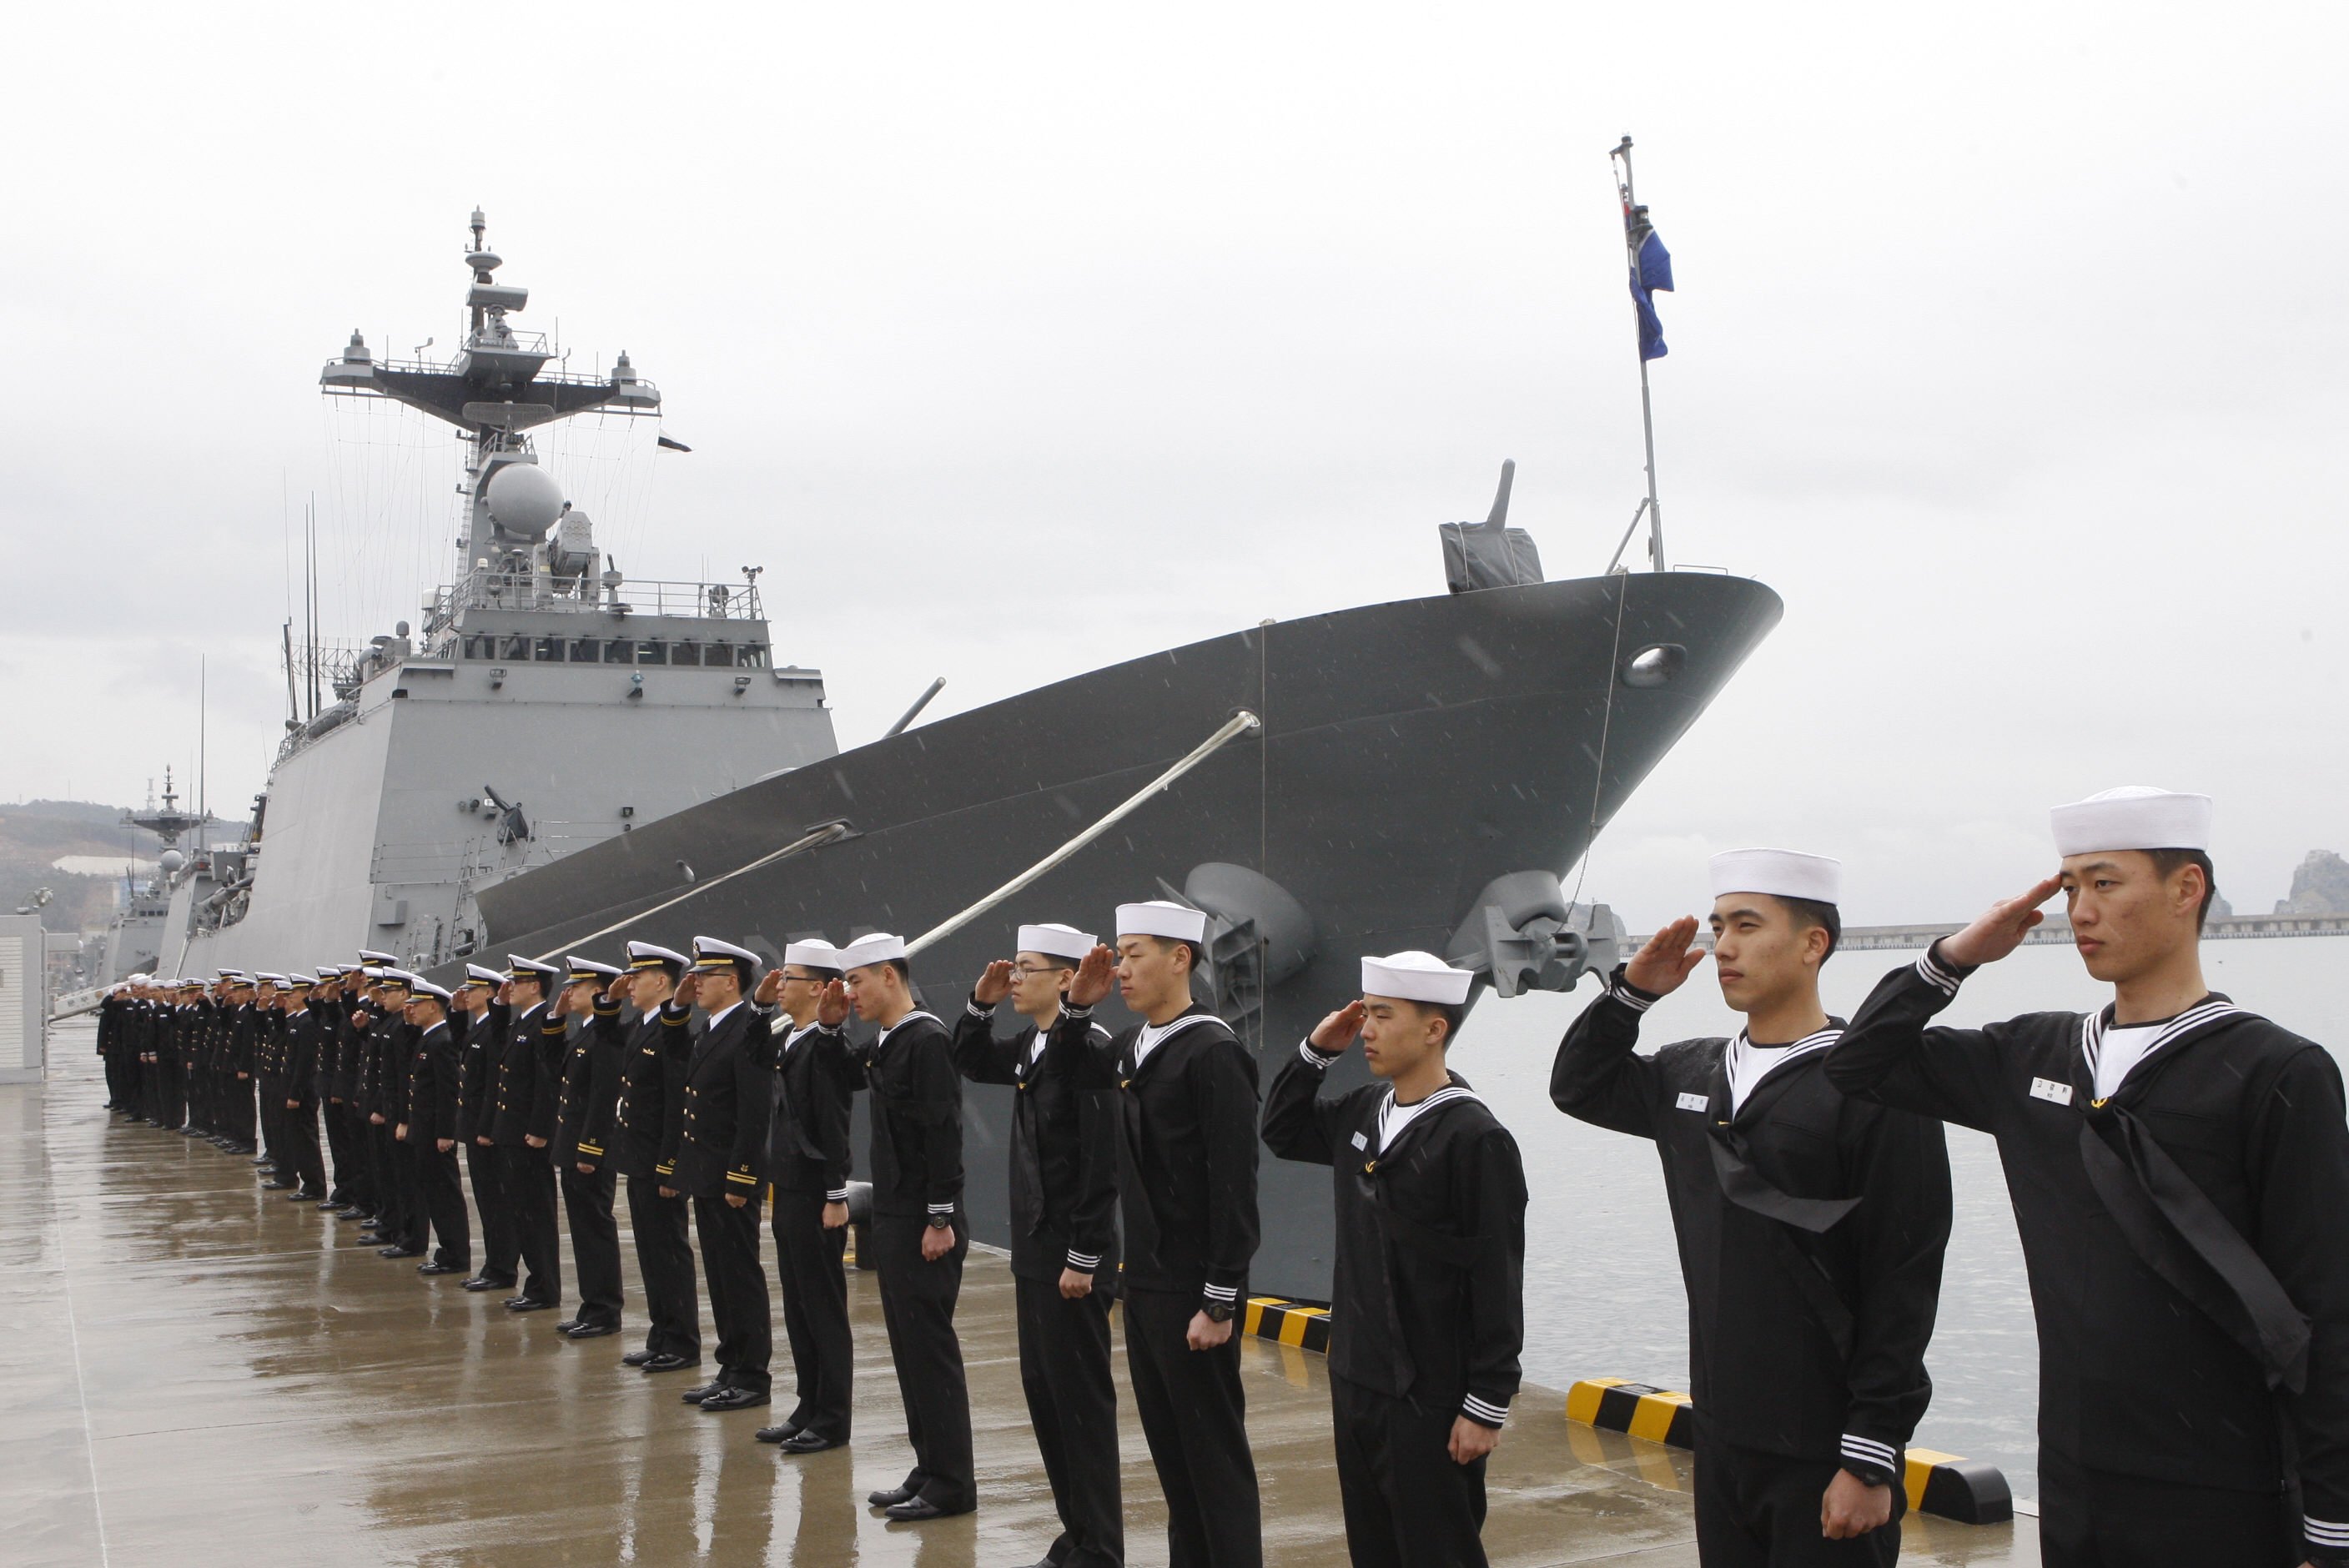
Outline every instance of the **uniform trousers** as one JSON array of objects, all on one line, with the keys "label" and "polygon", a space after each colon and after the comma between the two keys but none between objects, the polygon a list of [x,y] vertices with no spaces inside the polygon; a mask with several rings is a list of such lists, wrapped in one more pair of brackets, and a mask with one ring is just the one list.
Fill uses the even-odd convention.
[{"label": "uniform trousers", "polygon": [[281,1099],[279,1112],[281,1154],[280,1175],[296,1180],[300,1193],[323,1197],[326,1191],[326,1181],[319,1139],[317,1106],[305,1102],[299,1109],[284,1109]]},{"label": "uniform trousers", "polygon": [[[440,1151],[436,1140],[416,1125],[409,1126],[409,1141],[417,1187],[429,1227],[439,1243],[430,1261],[436,1264],[460,1268],[471,1268],[471,1233],[455,1150]],[[417,1233],[420,1241],[424,1233],[420,1225]]]},{"label": "uniform trousers", "polygon": [[159,1101],[158,1119],[163,1128],[177,1129],[185,1122],[188,1108],[186,1094],[186,1073],[178,1060],[158,1062]]},{"label": "uniform trousers", "polygon": [[1168,1507],[1169,1568],[1261,1568],[1260,1498],[1245,1423],[1245,1396],[1240,1378],[1238,1333],[1213,1350],[1195,1351],[1187,1345],[1187,1326],[1201,1305],[1198,1293],[1128,1288],[1124,1296],[1129,1367],[1137,1409]]},{"label": "uniform trousers", "polygon": [[331,1158],[331,1184],[326,1194],[342,1204],[356,1203],[364,1188],[350,1145],[346,1106],[322,1098],[319,1108],[327,1151]]},{"label": "uniform trousers", "polygon": [[777,1190],[772,1220],[787,1341],[794,1365],[796,1406],[788,1421],[830,1439],[845,1442],[851,1436],[854,1355],[847,1305],[844,1264],[847,1227],[826,1231],[822,1224],[823,1193]]},{"label": "uniform trousers", "polygon": [[1046,1556],[1061,1568],[1114,1568],[1124,1562],[1120,1463],[1109,1323],[1112,1296],[1098,1285],[1083,1298],[1063,1298],[1056,1274],[1050,1281],[1015,1274],[1018,1336],[1021,1377],[1032,1427],[1063,1531]]},{"label": "uniform trousers", "polygon": [[347,1100],[330,1107],[330,1114],[343,1130],[344,1149],[348,1169],[337,1164],[337,1180],[347,1192],[350,1204],[371,1215],[378,1212],[380,1198],[375,1175],[369,1125],[353,1103]]},{"label": "uniform trousers", "polygon": [[1700,1557],[1706,1568],[1869,1568],[1897,1562],[1906,1499],[1901,1486],[1891,1487],[1892,1512],[1889,1523],[1856,1539],[1829,1540],[1822,1532],[1820,1517],[1823,1495],[1841,1467],[1836,1459],[1795,1459],[1738,1446],[1711,1437],[1700,1428],[1695,1449],[1694,1514]]},{"label": "uniform trousers", "polygon": [[232,1070],[222,1072],[224,1107],[222,1130],[238,1149],[247,1151],[257,1150],[257,1136],[255,1112],[256,1092],[254,1082],[250,1077],[240,1077]]},{"label": "uniform trousers", "polygon": [[523,1145],[500,1145],[498,1151],[505,1194],[515,1233],[518,1252],[528,1275],[520,1294],[533,1300],[559,1304],[563,1295],[556,1212],[556,1181],[549,1151]]},{"label": "uniform trousers", "polygon": [[1481,1528],[1486,1514],[1485,1460],[1461,1466],[1449,1454],[1450,1435],[1461,1411],[1455,1399],[1431,1408],[1333,1375],[1330,1377],[1338,1474],[1350,1559],[1357,1568],[1485,1568],[1487,1559],[1481,1544]]},{"label": "uniform trousers", "polygon": [[273,1074],[254,1080],[258,1088],[259,1108],[260,1150],[281,1177],[291,1175],[291,1150],[286,1146],[283,1131],[285,1090]]},{"label": "uniform trousers", "polygon": [[885,1324],[916,1461],[902,1486],[947,1512],[964,1511],[976,1505],[973,1445],[965,1367],[953,1320],[968,1245],[968,1223],[958,1210],[951,1221],[956,1244],[936,1261],[924,1261],[920,1248],[927,1217],[876,1213],[868,1230],[875,1253]]},{"label": "uniform trousers", "polygon": [[622,1315],[622,1263],[615,1210],[616,1174],[608,1164],[599,1166],[594,1174],[580,1173],[575,1161],[564,1161],[560,1171],[560,1187],[573,1253],[580,1305],[575,1318],[578,1323],[618,1326]]},{"label": "uniform trousers", "polygon": [[2194,1568],[2279,1568],[2302,1563],[2297,1510],[2282,1492],[2252,1492],[2202,1487],[2087,1469],[2043,1446],[2040,1453],[2041,1513],[2039,1523],[2040,1560],[2046,1568],[2127,1568],[2154,1563],[2192,1564]]},{"label": "uniform trousers", "polygon": [[749,1202],[738,1208],[726,1202],[723,1195],[694,1196],[691,1201],[716,1333],[717,1383],[758,1393],[770,1390],[771,1343],[771,1306],[759,1246],[759,1222],[766,1188],[761,1185],[751,1191]]},{"label": "uniform trousers", "polygon": [[519,1239],[507,1191],[502,1150],[470,1141],[464,1152],[484,1252],[481,1276],[512,1284],[519,1276]]},{"label": "uniform trousers", "polygon": [[389,1204],[378,1212],[387,1222],[383,1228],[387,1241],[398,1245],[421,1248],[425,1243],[427,1222],[416,1177],[415,1161],[406,1143],[397,1138],[395,1127],[387,1117],[387,1125],[377,1127],[371,1123],[378,1150],[378,1180],[389,1195]]},{"label": "uniform trousers", "polygon": [[644,1348],[654,1355],[675,1355],[698,1361],[701,1348],[695,1265],[690,1242],[688,1199],[660,1197],[658,1177],[630,1175],[626,1186],[630,1227],[636,1246],[649,1325]]}]

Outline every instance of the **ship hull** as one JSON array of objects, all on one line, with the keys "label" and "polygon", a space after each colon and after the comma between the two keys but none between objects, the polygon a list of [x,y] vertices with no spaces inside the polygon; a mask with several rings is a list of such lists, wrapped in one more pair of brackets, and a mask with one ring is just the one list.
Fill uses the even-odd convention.
[{"label": "ship hull", "polygon": [[[1264,719],[1261,736],[1237,740],[1034,885],[924,953],[913,966],[927,1006],[951,1020],[984,963],[1012,952],[1018,923],[1051,920],[1109,933],[1116,903],[1164,895],[1207,861],[1259,871],[1305,905],[1317,932],[1312,958],[1237,1023],[1266,1077],[1313,1022],[1359,991],[1359,957],[1413,947],[1441,951],[1491,880],[1516,871],[1564,872],[1779,618],[1778,597],[1758,583],[1720,575],[1670,573],[1555,583],[1371,606],[1253,629],[1105,668],[945,719],[735,791],[481,892],[490,951],[615,957],[631,937],[683,948],[696,934],[718,934],[776,959],[789,939],[885,929],[913,936],[953,916],[1072,838],[1246,707]],[[1324,1297],[1331,1249],[1328,1172],[1266,1158],[1257,1290]],[[1008,1091],[973,1085],[968,1094],[968,1212],[979,1240],[1007,1242]],[[823,823],[843,819],[854,836],[705,888]],[[1661,686],[1630,685],[1624,674],[1636,655],[1658,645],[1677,650],[1678,669]]]}]

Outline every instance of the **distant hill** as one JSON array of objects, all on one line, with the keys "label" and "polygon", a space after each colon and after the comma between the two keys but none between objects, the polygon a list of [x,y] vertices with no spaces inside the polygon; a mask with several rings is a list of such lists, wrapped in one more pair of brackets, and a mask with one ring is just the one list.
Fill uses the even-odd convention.
[{"label": "distant hill", "polygon": [[54,900],[40,911],[45,930],[71,933],[105,920],[116,907],[114,875],[74,875],[57,870],[53,863],[61,855],[88,856],[109,861],[152,860],[158,844],[153,835],[119,825],[123,807],[77,801],[37,800],[0,806],[0,913],[28,904],[38,888],[51,889]]},{"label": "distant hill", "polygon": [[2274,914],[2349,914],[2349,864],[2337,851],[2312,851],[2294,872],[2291,896],[2275,903]]}]

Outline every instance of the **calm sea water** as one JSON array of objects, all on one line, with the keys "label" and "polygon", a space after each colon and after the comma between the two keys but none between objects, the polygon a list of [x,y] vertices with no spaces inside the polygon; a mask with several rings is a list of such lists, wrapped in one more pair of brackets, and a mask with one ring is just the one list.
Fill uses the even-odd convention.
[{"label": "calm sea water", "polygon": [[[1528,1218],[1526,1377],[1555,1388],[1582,1377],[1612,1376],[1685,1388],[1688,1359],[1685,1307],[1658,1164],[1651,1144],[1575,1122],[1548,1105],[1547,1078],[1557,1038],[1597,992],[1588,979],[1577,993],[1480,1004],[1453,1061],[1511,1128],[1522,1146],[1532,1197]],[[1950,1128],[1956,1206],[1937,1331],[1928,1357],[1935,1395],[1915,1439],[1919,1445],[1999,1464],[2020,1499],[2035,1499],[2035,1339],[2019,1243],[1994,1147],[1986,1136]],[[2339,981],[2349,960],[2349,936],[2207,943],[2203,963],[2212,988],[2343,1055],[2349,1043],[2349,994]],[[2107,1000],[2068,946],[2028,947],[1971,977],[1942,1020],[1961,1026],[2048,1008],[2087,1009]],[[1733,1031],[1739,1018],[1723,1006],[1708,965],[1645,1016],[1642,1040],[1653,1044]],[[1882,975],[1915,954],[1849,953],[1830,961],[1823,986],[1828,1010],[1847,1016]]]}]

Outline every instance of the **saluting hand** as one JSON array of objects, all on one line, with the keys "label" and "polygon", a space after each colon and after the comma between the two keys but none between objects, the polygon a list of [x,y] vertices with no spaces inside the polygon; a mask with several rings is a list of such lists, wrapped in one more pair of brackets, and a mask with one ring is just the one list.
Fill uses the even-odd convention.
[{"label": "saluting hand", "polygon": [[767,1006],[774,1006],[780,999],[781,989],[785,978],[781,968],[771,968],[763,974],[753,992],[752,999],[755,1004]]},{"label": "saluting hand", "polygon": [[1356,998],[1327,1016],[1310,1034],[1309,1042],[1316,1050],[1327,1055],[1338,1054],[1348,1048],[1358,1036],[1366,1014],[1366,1004],[1361,998]]},{"label": "saluting hand", "polygon": [[1073,1006],[1090,1007],[1106,997],[1113,987],[1118,959],[1116,953],[1107,945],[1096,944],[1081,962],[1067,993],[1068,1000]]},{"label": "saluting hand", "polygon": [[1997,903],[1961,932],[1940,941],[1941,956],[1955,965],[1971,967],[2002,959],[2019,946],[2027,933],[2045,919],[2038,907],[2061,890],[2061,876],[2048,876],[2020,895]]},{"label": "saluting hand", "polygon": [[989,963],[973,988],[973,1000],[983,1006],[991,1006],[1000,1002],[1011,990],[1013,964],[1008,960],[998,960]]},{"label": "saluting hand", "polygon": [[827,1029],[837,1029],[847,1020],[849,1006],[844,984],[836,978],[827,983],[820,995],[817,1006],[817,1021]]},{"label": "saluting hand", "polygon": [[691,1008],[698,998],[700,985],[698,974],[689,971],[679,978],[673,998],[675,1004],[681,1008]]},{"label": "saluting hand", "polygon": [[1685,916],[1673,920],[1656,932],[1625,967],[1625,980],[1640,990],[1661,995],[1677,990],[1706,956],[1704,949],[1693,945],[1699,924],[1693,916]]}]

